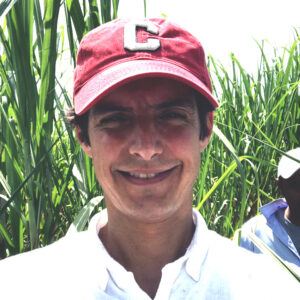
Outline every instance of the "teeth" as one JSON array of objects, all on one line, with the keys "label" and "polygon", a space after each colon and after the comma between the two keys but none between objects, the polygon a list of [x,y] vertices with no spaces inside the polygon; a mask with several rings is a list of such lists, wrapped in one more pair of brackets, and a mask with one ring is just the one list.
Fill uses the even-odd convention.
[{"label": "teeth", "polygon": [[130,175],[137,178],[146,179],[153,178],[158,174],[152,173],[147,173],[149,174],[143,173],[134,173],[130,172]]}]

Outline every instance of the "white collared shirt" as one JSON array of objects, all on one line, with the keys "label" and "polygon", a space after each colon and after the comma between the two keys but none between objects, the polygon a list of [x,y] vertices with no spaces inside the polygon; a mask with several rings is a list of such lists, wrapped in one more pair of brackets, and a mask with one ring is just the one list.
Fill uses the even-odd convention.
[{"label": "white collared shirt", "polygon": [[[127,271],[109,255],[98,236],[99,229],[106,221],[106,212],[104,211],[92,218],[87,231],[69,235],[49,246],[4,260],[0,262],[0,299],[7,300],[67,299],[74,300],[117,299],[148,300],[151,299],[137,284],[132,273]],[[198,299],[218,300],[233,299],[299,299],[300,289],[299,284],[286,273],[280,270],[274,263],[259,255],[256,255],[238,247],[232,242],[207,229],[205,222],[199,213],[194,209],[193,214],[196,227],[192,241],[184,256],[162,268],[162,278],[155,299]]]},{"label": "white collared shirt", "polygon": [[[199,281],[201,265],[206,256],[208,247],[203,244],[198,246],[200,232],[202,231],[202,237],[207,232],[206,226],[203,219],[197,211],[194,211],[194,220],[196,227],[193,238],[184,256],[171,263],[166,265],[162,270],[162,277],[155,299],[169,299],[174,297],[172,290],[174,288],[174,284],[182,274],[193,282]],[[150,299],[148,295],[142,290],[140,288],[136,282],[132,273],[125,270],[125,268],[112,258],[106,250],[100,239],[97,238],[98,245],[104,259],[106,269],[109,275],[101,284],[106,287],[105,289],[110,296],[114,296],[118,299]],[[107,220],[107,216],[106,209],[92,218],[89,226],[89,230],[96,230],[96,233],[99,232],[100,228],[106,224],[101,220]],[[181,290],[183,299],[184,299],[185,289]],[[174,292],[177,296],[178,291]],[[178,282],[181,284],[180,279]],[[201,230],[205,228],[206,230]]]}]

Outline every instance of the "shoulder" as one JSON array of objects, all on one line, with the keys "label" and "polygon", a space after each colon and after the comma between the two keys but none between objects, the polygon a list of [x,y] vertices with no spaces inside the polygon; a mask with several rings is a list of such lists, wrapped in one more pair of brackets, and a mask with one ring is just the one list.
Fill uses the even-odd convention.
[{"label": "shoulder", "polygon": [[256,236],[262,241],[270,248],[274,242],[274,231],[276,235],[281,226],[277,218],[276,212],[280,210],[284,209],[285,202],[280,199],[266,205],[261,208],[262,214],[256,216],[247,221],[241,228],[235,235],[235,239],[239,239],[240,246],[255,252],[261,252],[254,244],[251,237],[255,237]]},{"label": "shoulder", "polygon": [[55,265],[59,265],[63,262],[66,263],[72,257],[76,256],[80,254],[80,249],[84,248],[87,241],[87,237],[85,232],[70,236],[66,236],[55,242],[49,245],[33,250],[20,254],[12,256],[0,261],[1,269],[6,267],[10,268],[16,265],[31,265],[35,268],[40,268],[43,267],[37,263],[43,262],[43,266],[51,267],[55,267]]},{"label": "shoulder", "polygon": [[276,213],[280,210],[284,209],[288,206],[285,200],[281,198],[278,199],[273,201],[266,204],[260,208],[261,213],[260,214],[253,217],[246,222],[245,222],[241,228],[242,232],[256,232],[260,230],[261,229],[265,229],[266,226],[270,227],[273,223],[276,218]]},{"label": "shoulder", "polygon": [[242,225],[241,230],[247,232],[245,231],[249,231],[253,232],[257,230],[259,228],[266,226],[267,222],[267,220],[265,216],[261,214],[260,214],[253,217],[246,222]]},{"label": "shoulder", "polygon": [[253,217],[243,224],[240,230],[240,235],[242,240],[245,239],[247,239],[249,235],[249,233],[260,234],[260,232],[265,232],[268,226],[269,228],[268,221],[264,215],[261,214],[254,217]]},{"label": "shoulder", "polygon": [[[93,267],[98,267],[100,277],[104,264],[102,259],[91,246],[91,242],[88,232],[81,232],[71,236],[67,236],[48,246],[4,259],[0,263],[1,296],[5,295],[5,299],[55,299],[63,299],[56,295],[64,294],[67,299],[78,299],[76,295],[76,291],[80,292],[79,287],[83,285],[85,278],[89,277],[88,273],[92,273]],[[92,268],[88,269],[92,264]]]},{"label": "shoulder", "polygon": [[248,251],[243,248],[239,247],[237,243],[216,233],[216,232],[211,231],[211,238],[210,249],[212,253],[218,257],[219,255],[221,260],[225,259],[223,258],[225,257],[229,257],[229,261],[228,260],[227,258],[226,262],[233,262],[232,261],[232,260],[236,261],[241,259],[248,258],[252,259],[252,257],[256,257],[256,255],[254,256],[252,255],[254,254]]},{"label": "shoulder", "polygon": [[243,224],[241,228],[235,232],[234,237],[235,242],[244,248],[254,252],[260,252],[258,248],[255,247],[250,237],[252,234],[259,235],[264,232],[269,230],[267,224],[267,220],[264,215],[258,215],[254,217],[253,217]]},{"label": "shoulder", "polygon": [[[259,296],[259,291],[263,290],[271,294],[266,294],[265,296],[270,299],[274,290],[275,299],[279,299],[278,295],[284,296],[282,286],[286,285],[292,291],[290,299],[295,299],[296,292],[300,293],[300,288],[299,284],[288,272],[283,269],[275,262],[266,256],[253,253],[236,245],[234,242],[213,232],[211,234],[211,240],[206,262],[206,266],[205,268],[212,279],[215,282],[217,277],[220,282],[223,282],[223,289],[241,296],[247,289],[250,296]],[[238,287],[235,283],[239,282]],[[272,289],[272,294],[269,290]]]}]

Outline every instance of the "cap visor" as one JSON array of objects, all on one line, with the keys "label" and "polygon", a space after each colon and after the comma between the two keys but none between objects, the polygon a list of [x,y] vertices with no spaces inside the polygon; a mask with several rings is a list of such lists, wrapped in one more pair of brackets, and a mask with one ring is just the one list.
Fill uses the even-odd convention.
[{"label": "cap visor", "polygon": [[128,82],[139,78],[150,77],[163,77],[177,80],[193,88],[201,94],[211,103],[214,108],[218,107],[218,103],[204,83],[191,73],[185,69],[171,63],[163,61],[145,60],[135,60],[133,61],[127,61],[110,67],[102,72],[95,75],[74,95],[75,111],[76,115],[82,115],[88,110],[100,99],[114,89]]},{"label": "cap visor", "polygon": [[289,151],[283,156],[282,157],[278,165],[278,171],[277,175],[278,177],[280,176],[286,179],[290,178],[292,175],[300,169],[300,147],[296,148]]}]

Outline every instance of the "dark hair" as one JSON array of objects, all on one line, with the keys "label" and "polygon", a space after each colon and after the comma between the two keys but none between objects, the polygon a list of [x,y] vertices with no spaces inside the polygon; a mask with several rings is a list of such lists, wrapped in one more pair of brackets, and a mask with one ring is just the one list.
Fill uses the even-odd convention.
[{"label": "dark hair", "polygon": [[81,139],[79,140],[85,144],[90,144],[88,133],[88,125],[89,111],[88,111],[82,115],[77,115],[75,112],[75,111],[74,107],[71,107],[66,110],[66,118],[69,124],[74,128],[76,128],[76,127],[80,129],[78,133],[78,138]]},{"label": "dark hair", "polygon": [[195,91],[197,109],[198,113],[199,121],[200,128],[199,137],[200,140],[204,140],[210,133],[212,129],[213,124],[209,124],[208,121],[208,114],[212,113],[214,111],[214,107],[212,105],[205,97],[200,94],[196,92]]},{"label": "dark hair", "polygon": [[[200,127],[199,138],[201,140],[205,139],[210,133],[211,129],[208,123],[208,114],[214,111],[213,106],[209,103],[207,99],[200,94],[195,91],[195,95]],[[88,133],[88,125],[89,111],[80,116],[76,114],[73,107],[66,110],[66,117],[68,121],[73,127],[77,127],[80,129],[78,137],[82,143],[88,144],[90,143]]]}]

